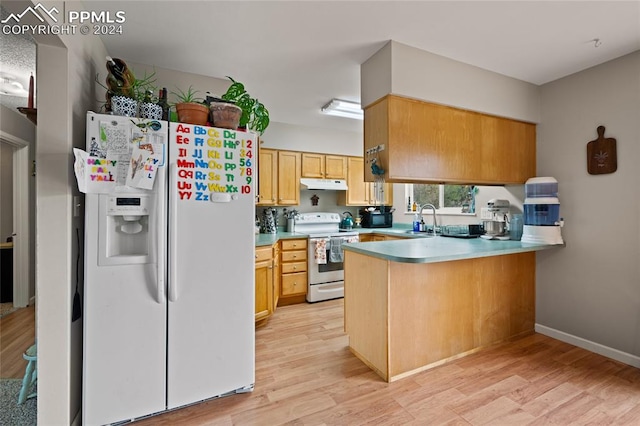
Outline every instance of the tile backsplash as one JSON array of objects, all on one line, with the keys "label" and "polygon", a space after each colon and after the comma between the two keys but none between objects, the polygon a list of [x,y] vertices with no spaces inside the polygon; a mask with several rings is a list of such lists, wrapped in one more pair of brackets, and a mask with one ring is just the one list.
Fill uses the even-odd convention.
[{"label": "tile backsplash", "polygon": [[[294,209],[301,213],[320,212],[328,212],[341,214],[346,211],[350,211],[355,218],[358,213],[358,207],[337,205],[337,191],[329,190],[300,190],[300,204],[297,206],[278,206],[274,207],[277,211],[277,226],[283,227],[286,223],[283,217],[283,211],[286,207],[287,211]],[[260,218],[264,209],[272,207],[266,206],[256,206],[256,216]],[[318,197],[318,205],[313,207],[311,199],[314,195]]]}]

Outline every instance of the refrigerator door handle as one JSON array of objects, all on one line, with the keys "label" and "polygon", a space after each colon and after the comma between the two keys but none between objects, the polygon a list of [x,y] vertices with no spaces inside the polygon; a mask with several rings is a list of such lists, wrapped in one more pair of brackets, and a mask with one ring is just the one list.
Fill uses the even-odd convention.
[{"label": "refrigerator door handle", "polygon": [[176,260],[177,248],[177,210],[178,190],[177,186],[178,168],[176,163],[170,163],[170,175],[169,184],[170,188],[169,205],[169,219],[170,223],[169,242],[169,279],[168,294],[170,303],[178,300],[177,277],[177,264]]},{"label": "refrigerator door handle", "polygon": [[155,229],[153,232],[157,241],[155,245],[157,252],[155,253],[156,263],[156,269],[157,303],[161,304],[165,302],[164,288],[165,284],[165,271],[164,266],[166,262],[165,252],[166,248],[166,234],[162,232],[162,227],[165,223],[161,218],[166,218],[165,211],[165,201],[162,195],[158,189],[156,206],[155,223]]}]

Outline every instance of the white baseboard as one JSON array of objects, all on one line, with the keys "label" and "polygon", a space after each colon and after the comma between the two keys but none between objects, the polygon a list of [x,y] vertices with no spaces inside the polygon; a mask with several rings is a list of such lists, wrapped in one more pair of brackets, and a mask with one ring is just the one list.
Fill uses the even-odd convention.
[{"label": "white baseboard", "polygon": [[539,333],[578,347],[635,367],[640,368],[640,356],[634,355],[587,340],[558,330],[538,324],[535,324],[535,331]]}]

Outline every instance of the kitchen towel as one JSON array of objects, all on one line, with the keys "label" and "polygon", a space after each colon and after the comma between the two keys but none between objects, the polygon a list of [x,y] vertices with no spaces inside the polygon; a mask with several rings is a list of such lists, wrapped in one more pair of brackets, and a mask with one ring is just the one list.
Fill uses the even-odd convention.
[{"label": "kitchen towel", "polygon": [[335,263],[339,263],[344,261],[343,249],[342,248],[343,238],[339,237],[332,237],[330,240],[330,248],[329,261]]},{"label": "kitchen towel", "polygon": [[324,239],[317,239],[319,240],[315,240],[315,256],[314,256],[316,265],[317,264],[326,264],[327,262],[326,251],[326,240]]}]

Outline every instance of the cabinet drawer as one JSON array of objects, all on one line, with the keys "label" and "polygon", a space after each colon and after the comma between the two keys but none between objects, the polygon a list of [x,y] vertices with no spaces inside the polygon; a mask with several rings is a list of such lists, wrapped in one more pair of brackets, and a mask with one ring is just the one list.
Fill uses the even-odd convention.
[{"label": "cabinet drawer", "polygon": [[282,246],[282,250],[299,250],[303,249],[306,250],[307,246],[307,240],[305,239],[303,240],[285,240],[281,241]]},{"label": "cabinet drawer", "polygon": [[270,260],[272,257],[272,248],[270,247],[260,247],[255,249],[255,261],[258,262],[266,260]]},{"label": "cabinet drawer", "polygon": [[307,274],[308,273],[304,272],[297,273],[287,274],[282,275],[281,292],[282,296],[287,296],[299,294],[305,294],[307,290]]},{"label": "cabinet drawer", "polygon": [[307,251],[305,250],[298,250],[294,251],[282,251],[281,256],[282,262],[303,261],[307,260]]},{"label": "cabinet drawer", "polygon": [[294,262],[286,263],[282,264],[282,273],[289,273],[306,272],[307,270],[307,262],[305,261],[303,262]]}]

